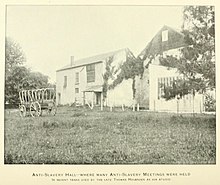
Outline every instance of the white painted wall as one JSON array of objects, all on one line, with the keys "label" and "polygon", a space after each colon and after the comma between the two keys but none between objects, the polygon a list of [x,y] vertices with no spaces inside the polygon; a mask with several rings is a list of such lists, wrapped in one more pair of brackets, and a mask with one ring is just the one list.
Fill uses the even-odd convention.
[{"label": "white painted wall", "polygon": [[[101,85],[103,85],[103,75],[105,72],[105,62],[107,61],[103,61],[100,63],[96,63],[95,66],[95,82],[93,82],[87,83],[86,66],[76,67],[74,68],[61,71],[57,71],[56,81],[57,83],[56,98],[57,96],[57,103],[64,104],[71,104],[75,102],[77,99],[77,103],[82,104],[83,104],[83,91],[88,88],[92,86]],[[124,81],[112,90],[109,91],[107,96],[107,103],[113,104],[116,106],[120,106],[123,104],[129,106],[132,104],[133,97],[132,86],[132,80],[124,80]],[[114,59],[111,65],[114,66],[115,70],[119,68],[126,60],[126,54],[125,50],[121,50],[121,51],[117,53],[114,55]],[[86,91],[85,96],[86,94],[86,100],[90,103],[95,100],[95,96],[91,93]],[[79,72],[79,84],[75,84],[75,76],[76,72]],[[64,81],[64,76],[67,76],[67,87],[63,89]],[[76,94],[75,92],[75,88],[79,88],[80,92]],[[59,98],[58,94],[61,93],[61,98],[59,103]],[[119,71],[113,75],[116,78]],[[114,81],[113,80],[109,80],[109,84],[110,84]]]},{"label": "white painted wall", "polygon": [[[71,104],[75,102],[76,101],[81,104],[83,103],[83,91],[88,88],[92,86],[98,85],[102,85],[103,83],[103,77],[102,79],[103,71],[103,63],[96,63],[95,66],[95,82],[93,82],[87,83],[86,66],[82,66],[65,70],[61,71],[57,71],[56,78],[57,85],[56,92],[56,102],[62,104],[62,105],[67,104]],[[90,93],[86,93],[86,99],[90,102],[92,101],[93,97]],[[75,83],[76,76],[76,72],[79,72],[79,84]],[[67,87],[65,88],[63,87],[64,83],[64,76],[67,76]],[[75,93],[75,88],[79,88],[79,93]],[[60,103],[59,100],[59,93],[61,94],[61,98]]]},{"label": "white painted wall", "polygon": [[150,110],[154,111],[164,111],[177,112],[178,109],[180,113],[181,112],[198,112],[196,113],[204,112],[204,107],[203,105],[204,99],[203,95],[199,94],[196,94],[193,103],[193,97],[192,95],[188,95],[178,101],[177,99],[174,99],[167,101],[164,99],[158,99],[158,78],[165,77],[175,77],[180,76],[176,69],[172,69],[168,70],[167,67],[151,64],[149,66],[149,85],[150,89],[149,94],[149,106]]},{"label": "white painted wall", "polygon": [[[132,79],[127,79],[129,80],[124,80],[119,84],[111,90],[108,90],[107,97],[107,105],[110,106],[122,106],[122,104],[126,106],[131,106],[133,102],[133,98],[132,83]],[[114,66],[114,71],[113,73],[114,79],[109,79],[108,84],[110,85],[117,77],[117,76],[120,72],[120,68],[122,64],[126,61],[126,52],[125,50],[121,50],[123,51],[116,53],[118,54],[114,55],[114,59],[111,65],[113,68]]]},{"label": "white painted wall", "polygon": [[132,83],[132,79],[127,79],[129,80],[124,80],[122,83],[117,86],[112,90],[109,90],[107,96],[107,102],[108,106],[122,106],[123,103],[126,106],[132,106],[133,102],[133,98]]},{"label": "white painted wall", "polygon": [[[75,99],[73,100],[80,104],[81,103],[83,102],[83,89],[84,91],[87,85],[86,72],[86,66],[81,66],[83,67],[74,68],[73,73],[74,71],[74,77],[73,81],[74,89],[77,88],[79,88],[79,93],[75,93],[75,89],[74,91]],[[79,83],[77,84],[75,83],[76,73],[77,72],[79,72]]]},{"label": "white painted wall", "polygon": [[[73,69],[69,69],[69,70],[60,71],[56,73],[56,102],[62,104],[66,104],[73,103],[75,99],[74,90],[74,80],[73,82],[74,76],[74,71]],[[67,76],[67,84],[66,88],[64,88],[64,76]],[[59,101],[59,95],[57,94],[61,94],[60,99]]]},{"label": "white painted wall", "polygon": [[[116,79],[118,74],[119,74],[121,70],[120,69],[121,65],[126,61],[126,54],[125,50],[122,50],[122,51],[115,54],[113,60],[112,64],[111,62],[111,67],[114,68],[113,74],[113,78],[115,79],[109,79],[108,82],[109,85],[113,83],[111,82],[115,81],[113,80]],[[104,72],[105,74],[105,70],[104,68]]]}]

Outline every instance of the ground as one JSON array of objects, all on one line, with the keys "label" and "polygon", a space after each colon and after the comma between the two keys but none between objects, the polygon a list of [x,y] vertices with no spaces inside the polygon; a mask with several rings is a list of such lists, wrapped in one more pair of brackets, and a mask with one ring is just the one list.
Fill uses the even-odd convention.
[{"label": "ground", "polygon": [[21,118],[18,111],[5,110],[5,164],[216,164],[216,119],[214,115],[210,115],[196,114],[197,115],[188,114],[180,115],[168,113],[144,112],[134,112],[127,110],[123,112],[119,109],[112,112],[108,110],[101,111],[97,109],[93,110],[86,108],[64,107],[58,107],[56,116],[47,115],[43,113],[42,117],[34,118],[30,117]]}]

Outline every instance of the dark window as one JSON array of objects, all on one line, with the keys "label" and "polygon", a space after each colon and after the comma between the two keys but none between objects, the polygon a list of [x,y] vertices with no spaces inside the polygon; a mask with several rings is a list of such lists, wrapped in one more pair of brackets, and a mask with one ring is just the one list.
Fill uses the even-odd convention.
[{"label": "dark window", "polygon": [[63,87],[66,88],[67,86],[67,76],[64,76],[64,83]]},{"label": "dark window", "polygon": [[164,78],[158,78],[158,99],[160,99],[164,97],[165,93],[165,88],[169,86],[173,88],[175,88],[175,84],[177,83],[176,80],[179,80],[184,78],[182,77],[168,77]]},{"label": "dark window", "polygon": [[161,97],[161,78],[158,78],[158,99],[162,98]]},{"label": "dark window", "polygon": [[88,84],[90,82],[95,82],[95,64],[90,64],[92,65],[87,65],[86,68],[87,76],[87,80]]},{"label": "dark window", "polygon": [[169,82],[168,83],[169,78],[158,78],[158,99],[160,99],[164,97],[165,93],[165,89]]},{"label": "dark window", "polygon": [[79,88],[75,88],[75,93],[79,93]]},{"label": "dark window", "polygon": [[76,72],[75,77],[75,84],[79,84],[79,72]]}]

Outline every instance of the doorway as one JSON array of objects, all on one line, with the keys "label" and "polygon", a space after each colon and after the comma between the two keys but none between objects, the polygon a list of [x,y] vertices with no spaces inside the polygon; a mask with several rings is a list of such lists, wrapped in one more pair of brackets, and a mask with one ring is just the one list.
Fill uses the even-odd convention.
[{"label": "doorway", "polygon": [[95,92],[96,98],[96,102],[95,100],[96,105],[101,105],[101,92]]},{"label": "doorway", "polygon": [[61,93],[58,93],[58,105],[62,104],[61,103]]}]

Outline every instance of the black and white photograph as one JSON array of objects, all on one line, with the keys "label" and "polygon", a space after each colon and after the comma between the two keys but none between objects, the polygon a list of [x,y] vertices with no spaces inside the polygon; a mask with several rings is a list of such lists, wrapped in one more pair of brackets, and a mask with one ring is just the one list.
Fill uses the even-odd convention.
[{"label": "black and white photograph", "polygon": [[56,0],[17,2],[7,0],[0,4],[0,29],[2,33],[0,39],[1,76],[2,80],[1,87],[2,116],[0,148],[0,183],[5,185],[18,184],[46,185],[53,184],[129,184],[135,183],[152,185],[161,184],[219,185],[220,181],[218,173],[219,169],[218,104],[218,68],[217,64],[219,47],[218,29],[219,6],[216,1],[191,3],[185,1],[177,2],[155,2],[154,4],[140,1],[113,1],[69,2]]},{"label": "black and white photograph", "polygon": [[144,165],[148,166],[153,165],[216,165],[216,79],[215,34],[215,5],[90,5],[22,5],[10,4],[5,7],[5,60],[4,95],[4,165],[89,165]]}]

